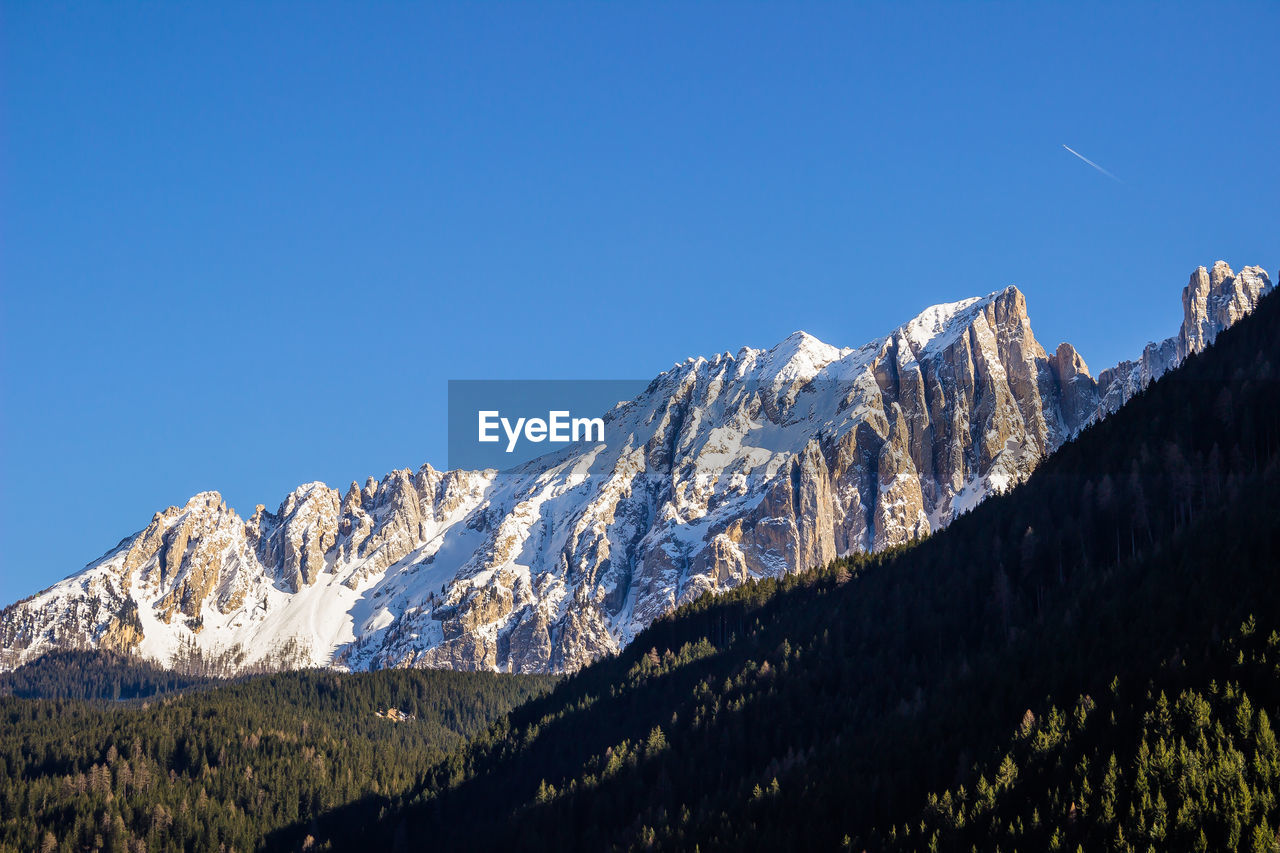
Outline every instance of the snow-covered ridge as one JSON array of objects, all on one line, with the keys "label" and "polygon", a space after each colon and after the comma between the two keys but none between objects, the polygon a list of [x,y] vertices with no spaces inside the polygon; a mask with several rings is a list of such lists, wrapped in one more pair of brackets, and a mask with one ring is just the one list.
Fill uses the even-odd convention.
[{"label": "snow-covered ridge", "polygon": [[1070,344],[1048,356],[1033,336],[1022,293],[1015,288],[930,308],[883,337],[856,348],[837,348],[799,331],[771,348],[691,359],[657,376],[644,393],[605,415],[621,441],[553,453],[508,472],[399,470],[340,492],[319,482],[299,486],[272,513],[260,506],[245,520],[211,491],[156,514],[148,525],[82,571],[0,613],[0,667],[10,668],[57,647],[96,646],[130,650],[165,661],[184,646],[250,663],[348,667],[426,666],[511,671],[569,671],[620,648],[657,617],[703,593],[822,563],[842,554],[902,543],[943,526],[991,492],[1017,483],[1076,430],[1113,409],[1247,312],[1271,286],[1265,272],[1248,266],[1237,275],[1221,264],[1197,270],[1184,293],[1184,322],[1179,334],[1094,379]]}]

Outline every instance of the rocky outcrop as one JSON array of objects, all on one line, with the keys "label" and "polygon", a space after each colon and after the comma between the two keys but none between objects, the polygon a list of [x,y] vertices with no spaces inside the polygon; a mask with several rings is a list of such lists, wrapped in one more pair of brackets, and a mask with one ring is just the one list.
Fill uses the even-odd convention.
[{"label": "rocky outcrop", "polygon": [[11,667],[58,646],[106,646],[166,659],[184,642],[213,652],[239,646],[249,664],[286,648],[303,663],[359,668],[416,666],[527,672],[569,672],[622,647],[654,619],[703,594],[824,563],[837,556],[902,544],[941,528],[985,497],[1024,480],[1041,460],[1084,426],[1114,410],[1249,311],[1271,286],[1265,271],[1248,266],[1237,275],[1223,263],[1197,270],[1183,294],[1184,319],[1179,333],[1093,379],[1083,358],[1067,343],[1048,355],[1034,338],[1023,293],[1013,287],[976,299],[932,307],[886,336],[856,349],[838,349],[799,332],[769,350],[745,349],[680,364],[657,377],[643,394],[609,413],[611,443],[553,453],[508,473],[402,469],[339,492],[317,482],[298,487],[271,513],[261,506],[245,522],[212,491],[156,514],[146,528],[76,575],[0,614],[0,666]]},{"label": "rocky outcrop", "polygon": [[1115,367],[1102,372],[1093,384],[1081,383],[1081,405],[1092,403],[1092,410],[1082,409],[1084,425],[1112,413],[1155,380],[1213,342],[1219,333],[1253,310],[1260,298],[1271,290],[1272,284],[1265,270],[1256,266],[1246,266],[1236,275],[1224,261],[1217,261],[1210,270],[1200,266],[1192,275],[1182,294],[1183,320],[1178,334],[1160,342],[1148,344],[1139,359],[1122,362]]},{"label": "rocky outcrop", "polygon": [[1183,293],[1184,320],[1176,344],[1177,357],[1179,361],[1192,354],[1200,352],[1215,340],[1217,334],[1253,310],[1262,294],[1270,289],[1271,283],[1264,269],[1254,266],[1245,266],[1237,276],[1225,261],[1217,261],[1209,272],[1203,266],[1197,269]]}]

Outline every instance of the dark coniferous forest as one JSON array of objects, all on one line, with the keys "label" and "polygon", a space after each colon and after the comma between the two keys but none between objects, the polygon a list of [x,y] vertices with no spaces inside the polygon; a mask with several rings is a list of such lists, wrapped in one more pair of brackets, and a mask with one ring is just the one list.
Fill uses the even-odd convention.
[{"label": "dark coniferous forest", "polygon": [[[362,797],[390,794],[417,783],[426,769],[524,700],[547,689],[552,678],[406,670],[353,674],[307,671],[258,676],[237,682],[179,679],[149,664],[96,653],[74,652],[49,655],[9,675],[1,685],[0,726],[0,850],[208,851],[257,849],[266,834]],[[34,694],[61,698],[22,698]]]},{"label": "dark coniferous forest", "polygon": [[[1022,487],[987,501],[940,533],[911,547],[855,558],[698,600],[652,626],[621,654],[563,680],[405,671],[352,675],[306,672],[229,682],[179,680],[117,660],[77,688],[71,672],[95,672],[93,661],[51,658],[9,676],[4,700],[0,838],[13,849],[549,850],[1275,850],[1280,826],[1280,763],[1275,734],[1280,698],[1280,301],[1272,297],[1198,356],[1056,453]],[[391,706],[417,718],[397,723],[374,715]]]}]

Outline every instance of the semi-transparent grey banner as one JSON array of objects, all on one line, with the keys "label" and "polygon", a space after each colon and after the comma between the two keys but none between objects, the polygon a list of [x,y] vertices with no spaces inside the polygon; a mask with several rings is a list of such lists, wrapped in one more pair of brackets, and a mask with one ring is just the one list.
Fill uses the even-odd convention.
[{"label": "semi-transparent grey banner", "polygon": [[605,415],[617,405],[641,395],[651,380],[609,380],[450,380],[448,384],[448,468],[453,469],[508,469],[543,455],[576,445],[608,444],[613,423]]},{"label": "semi-transparent grey banner", "polygon": [[[963,394],[935,395],[927,405],[910,393],[900,398],[896,378],[853,372],[840,378],[783,376],[762,384],[753,378],[729,378],[719,375],[689,375],[675,371],[652,380],[451,380],[448,385],[448,466],[453,469],[509,469],[542,456],[576,446],[622,446],[635,431],[640,442],[647,440],[662,407],[679,400],[680,408],[695,413],[690,425],[702,435],[693,445],[680,447],[681,453],[695,446],[701,453],[711,441],[724,453],[737,454],[748,448],[777,452],[800,452],[812,437],[836,437],[870,419],[886,430],[892,403],[899,402],[909,423],[973,423],[975,429],[986,429],[987,403]],[[1102,417],[1121,400],[1095,394],[1068,400],[1046,399],[1046,417],[1061,425],[1063,439]],[[618,405],[642,398],[642,407],[618,412]],[[1184,380],[1176,371],[1159,381],[1173,384]]]}]

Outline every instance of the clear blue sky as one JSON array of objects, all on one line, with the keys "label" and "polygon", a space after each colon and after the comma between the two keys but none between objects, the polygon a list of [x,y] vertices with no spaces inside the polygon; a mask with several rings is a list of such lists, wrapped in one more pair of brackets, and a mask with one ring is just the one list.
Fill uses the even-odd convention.
[{"label": "clear blue sky", "polygon": [[[1074,341],[1095,371],[1177,329],[1180,290],[1193,266],[1218,260],[1280,266],[1280,83],[1275,45],[1280,4],[945,4],[257,4],[4,2],[0,10],[0,358],[0,604],[29,594],[72,572],[195,491],[217,488],[243,515],[313,478],[338,486],[398,467],[445,463],[445,391],[448,378],[645,377],[691,355],[773,344],[797,328],[839,345],[860,345],[929,305],[1019,284],[1042,342]],[[1117,184],[1068,154],[1065,143],[1120,177]]]}]

